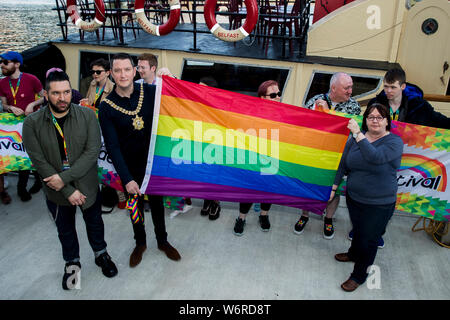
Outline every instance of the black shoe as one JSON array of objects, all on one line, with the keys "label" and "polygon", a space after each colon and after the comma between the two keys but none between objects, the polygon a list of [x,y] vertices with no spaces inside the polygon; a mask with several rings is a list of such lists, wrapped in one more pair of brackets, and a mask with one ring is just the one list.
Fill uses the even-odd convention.
[{"label": "black shoe", "polygon": [[268,215],[260,215],[259,217],[259,221],[261,228],[262,231],[266,232],[270,230],[270,224]]},{"label": "black shoe", "polygon": [[21,201],[25,202],[31,200],[32,198],[31,194],[25,189],[18,189],[18,191],[17,191],[19,198],[20,196]]},{"label": "black shoe", "polygon": [[209,215],[211,209],[212,203],[211,201],[211,204],[209,200],[204,200],[204,204],[202,209],[201,210],[200,214],[203,216],[205,216]]},{"label": "black shoe", "polygon": [[241,219],[242,218],[237,218],[236,221],[234,228],[234,234],[238,236],[242,236],[244,231],[244,228],[246,221]]},{"label": "black shoe", "polygon": [[35,182],[29,190],[30,195],[31,194],[35,194],[39,192],[42,187],[42,185],[40,181],[41,180],[36,180]]},{"label": "black shoe", "polygon": [[102,268],[102,272],[106,277],[110,278],[115,276],[118,272],[117,268],[106,251],[99,256],[100,257],[95,258],[95,261],[96,265]]},{"label": "black shoe", "polygon": [[81,269],[81,265],[80,262],[69,262],[65,265],[63,278],[62,282],[62,286],[64,290],[68,290],[75,289],[78,283],[79,279],[79,273]]},{"label": "black shoe", "polygon": [[209,220],[215,220],[219,218],[221,209],[220,204],[220,203],[215,201],[210,205],[209,216]]},{"label": "black shoe", "polygon": [[329,240],[333,238],[334,236],[334,228],[332,218],[327,218],[325,217],[324,221],[324,225],[323,234],[324,238]]},{"label": "black shoe", "polygon": [[300,234],[304,231],[304,227],[305,227],[309,219],[309,217],[301,216],[297,223],[295,225],[294,229],[294,233],[299,234]]}]

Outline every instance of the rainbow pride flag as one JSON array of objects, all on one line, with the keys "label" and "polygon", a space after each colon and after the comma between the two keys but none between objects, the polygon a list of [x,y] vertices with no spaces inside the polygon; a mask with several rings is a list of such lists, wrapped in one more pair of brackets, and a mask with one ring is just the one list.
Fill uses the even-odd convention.
[{"label": "rainbow pride flag", "polygon": [[142,193],[241,202],[260,202],[278,204],[301,208],[319,213],[325,208],[348,135],[347,119],[294,106],[204,86],[164,76],[158,85],[155,107],[152,138],[148,160],[147,174],[141,187]]}]

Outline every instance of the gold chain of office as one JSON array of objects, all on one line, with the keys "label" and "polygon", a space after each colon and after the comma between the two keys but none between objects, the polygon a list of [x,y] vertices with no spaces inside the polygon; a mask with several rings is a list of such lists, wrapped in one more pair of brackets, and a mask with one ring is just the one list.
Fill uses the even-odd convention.
[{"label": "gold chain of office", "polygon": [[133,126],[136,130],[140,130],[144,127],[144,123],[143,118],[138,116],[139,113],[142,107],[143,101],[144,96],[143,83],[141,83],[140,88],[140,93],[137,107],[134,111],[130,111],[116,105],[115,103],[108,99],[103,100],[113,108],[118,111],[124,114],[131,116],[135,116],[133,119]]}]

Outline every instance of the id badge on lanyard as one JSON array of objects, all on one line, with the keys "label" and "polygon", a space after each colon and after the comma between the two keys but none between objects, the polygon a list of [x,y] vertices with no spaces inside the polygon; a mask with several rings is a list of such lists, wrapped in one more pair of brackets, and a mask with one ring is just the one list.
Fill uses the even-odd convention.
[{"label": "id badge on lanyard", "polygon": [[55,126],[63,141],[65,155],[66,157],[67,158],[63,160],[62,169],[64,171],[70,169],[70,165],[68,160],[68,156],[67,147],[63,132],[61,128],[52,113],[52,119]]},{"label": "id badge on lanyard", "polygon": [[63,160],[63,164],[62,169],[64,171],[70,169],[70,165],[68,161],[69,160],[64,159],[66,160]]}]

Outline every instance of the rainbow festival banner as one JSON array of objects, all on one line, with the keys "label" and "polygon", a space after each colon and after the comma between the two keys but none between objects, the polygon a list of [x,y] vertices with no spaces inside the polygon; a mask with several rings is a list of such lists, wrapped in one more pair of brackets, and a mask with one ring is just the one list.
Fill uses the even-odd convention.
[{"label": "rainbow festival banner", "polygon": [[[0,174],[12,171],[28,170],[33,169],[30,159],[22,142],[22,127],[25,117],[23,116],[16,117],[13,113],[0,113]],[[99,156],[98,163],[98,171],[99,181],[116,189],[123,191],[120,179],[105,148],[102,137],[102,145]]]},{"label": "rainbow festival banner", "polygon": [[[401,164],[397,174],[398,189],[397,194],[396,210],[401,212],[414,214],[438,221],[450,221],[450,191],[448,185],[448,179],[450,172],[450,130],[405,123],[396,121],[391,121],[391,132],[400,136],[404,143],[404,147]],[[362,116],[355,116],[333,111],[325,111],[328,113],[355,119],[361,126]],[[345,195],[345,181],[339,188],[339,192]]]}]

